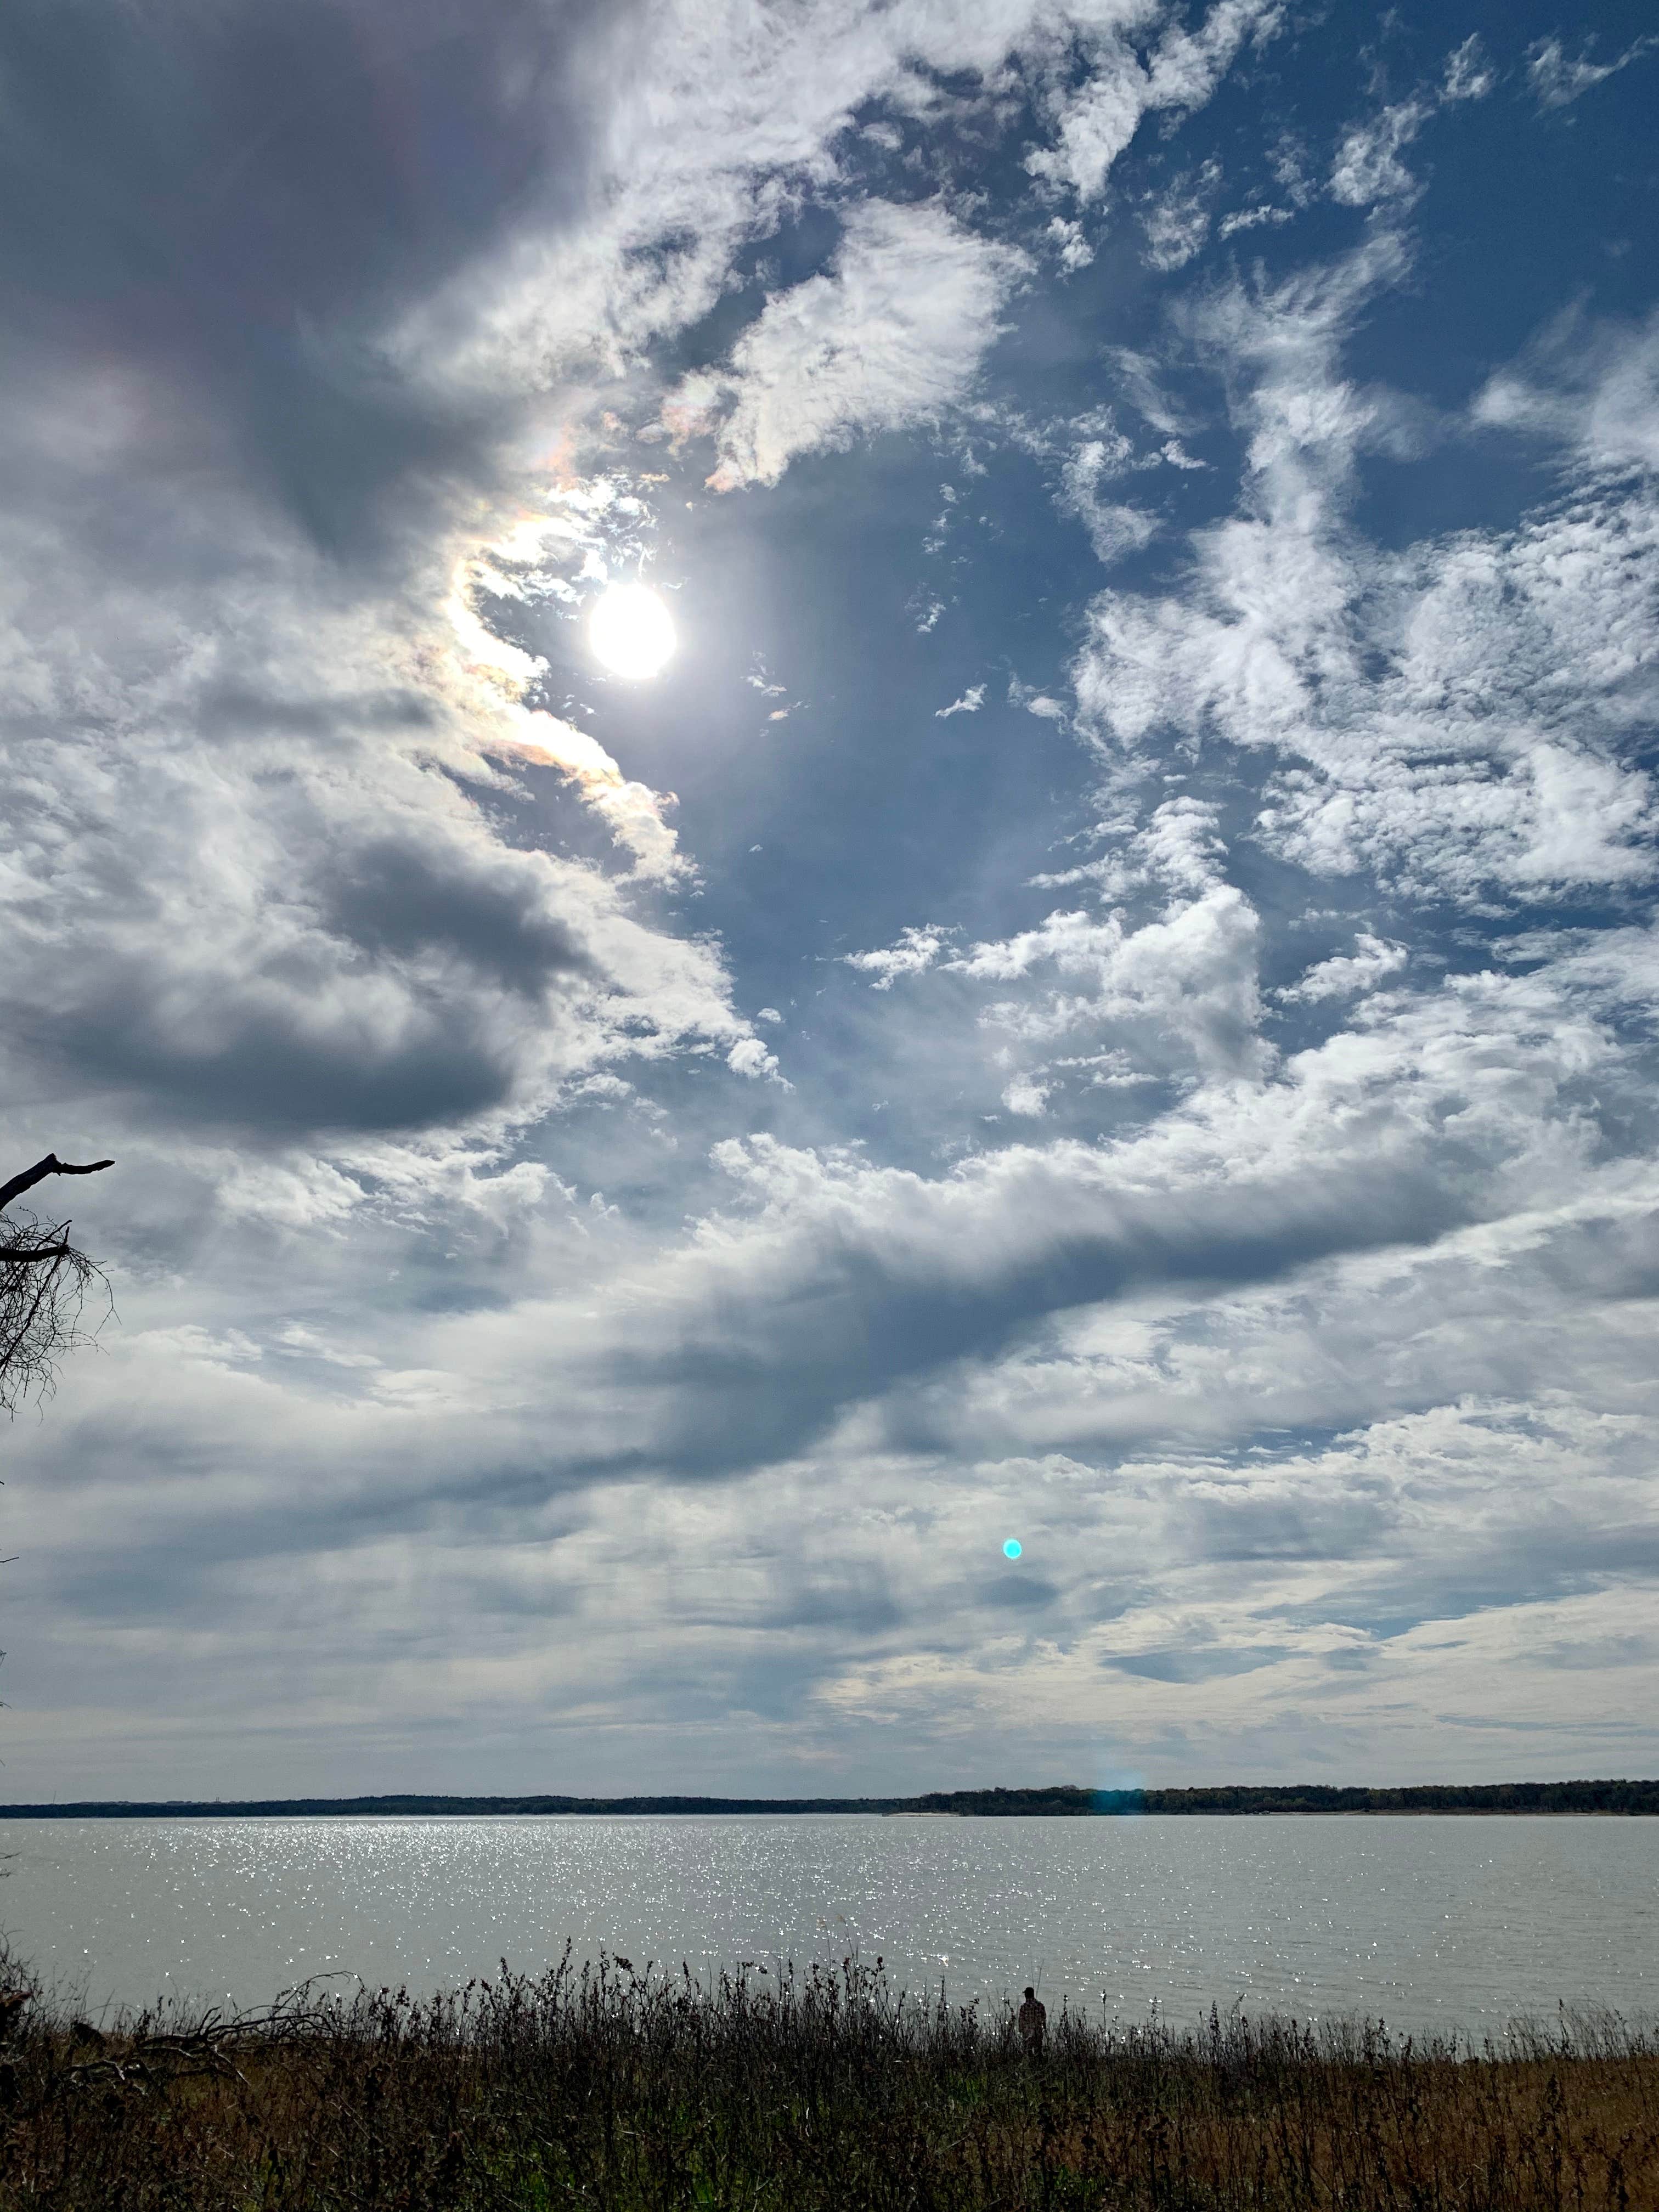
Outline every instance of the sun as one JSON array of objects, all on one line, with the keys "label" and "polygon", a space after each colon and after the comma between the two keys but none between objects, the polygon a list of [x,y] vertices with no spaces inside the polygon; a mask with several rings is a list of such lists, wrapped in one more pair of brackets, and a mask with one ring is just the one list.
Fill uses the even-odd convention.
[{"label": "sun", "polygon": [[611,586],[598,599],[589,622],[589,640],[596,657],[614,674],[630,680],[646,679],[658,675],[676,650],[677,639],[672,620],[659,595],[642,584],[636,582]]}]

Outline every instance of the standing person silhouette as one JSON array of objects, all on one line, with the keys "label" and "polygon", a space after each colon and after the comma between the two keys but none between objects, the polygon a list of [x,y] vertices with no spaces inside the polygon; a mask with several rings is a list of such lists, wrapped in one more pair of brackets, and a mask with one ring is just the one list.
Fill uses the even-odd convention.
[{"label": "standing person silhouette", "polygon": [[1033,1987],[1028,1985],[1024,1991],[1024,2001],[1018,2011],[1018,2022],[1024,2048],[1028,2056],[1036,2058],[1042,2057],[1046,2034],[1046,2008],[1036,1996]]}]

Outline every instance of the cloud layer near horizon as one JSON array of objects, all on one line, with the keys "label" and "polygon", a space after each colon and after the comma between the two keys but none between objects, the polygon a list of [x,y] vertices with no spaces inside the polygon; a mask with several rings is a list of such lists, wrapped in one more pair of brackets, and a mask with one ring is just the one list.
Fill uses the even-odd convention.
[{"label": "cloud layer near horizon", "polygon": [[[1588,60],[1566,25],[1405,25],[1382,59],[1268,5],[1012,1],[397,11],[357,1],[138,27],[88,3],[21,11],[0,36],[12,234],[4,369],[8,1144],[117,1152],[76,1226],[110,1261],[120,1319],[11,1443],[11,1794],[798,1785],[1333,1772],[1378,1780],[1651,1768],[1659,1538],[1653,1483],[1656,567],[1659,345],[1652,263],[1571,117],[1633,131],[1648,61],[1637,35]],[[1571,216],[1501,305],[1446,268],[1517,149]],[[673,601],[681,656],[648,690],[605,679],[581,627],[606,580],[643,573]]]}]

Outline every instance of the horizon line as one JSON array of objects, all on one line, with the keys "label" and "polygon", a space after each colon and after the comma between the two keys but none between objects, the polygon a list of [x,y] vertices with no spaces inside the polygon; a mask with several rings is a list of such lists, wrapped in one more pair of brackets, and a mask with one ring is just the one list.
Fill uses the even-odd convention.
[{"label": "horizon line", "polygon": [[350,1796],[268,1798],[70,1799],[0,1804],[0,1820],[58,1818],[442,1817],[461,1815],[642,1817],[849,1814],[996,1817],[1082,1817],[1141,1813],[1180,1814],[1341,1812],[1550,1812],[1659,1815],[1659,1779],[1610,1778],[1385,1785],[1319,1783],[1133,1785],[1102,1789],[1060,1783],[1026,1786],[991,1785],[914,1794],[771,1797],[733,1794],[637,1793],[601,1797],[531,1792],[479,1794],[393,1791]]}]

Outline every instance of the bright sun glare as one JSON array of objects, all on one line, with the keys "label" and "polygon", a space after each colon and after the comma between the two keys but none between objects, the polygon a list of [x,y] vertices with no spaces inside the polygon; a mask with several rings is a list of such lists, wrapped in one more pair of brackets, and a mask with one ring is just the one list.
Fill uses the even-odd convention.
[{"label": "bright sun glare", "polygon": [[589,636],[595,655],[613,673],[629,679],[645,679],[658,674],[675,651],[676,637],[672,620],[660,599],[647,586],[637,582],[612,586],[599,597],[590,620]]}]

